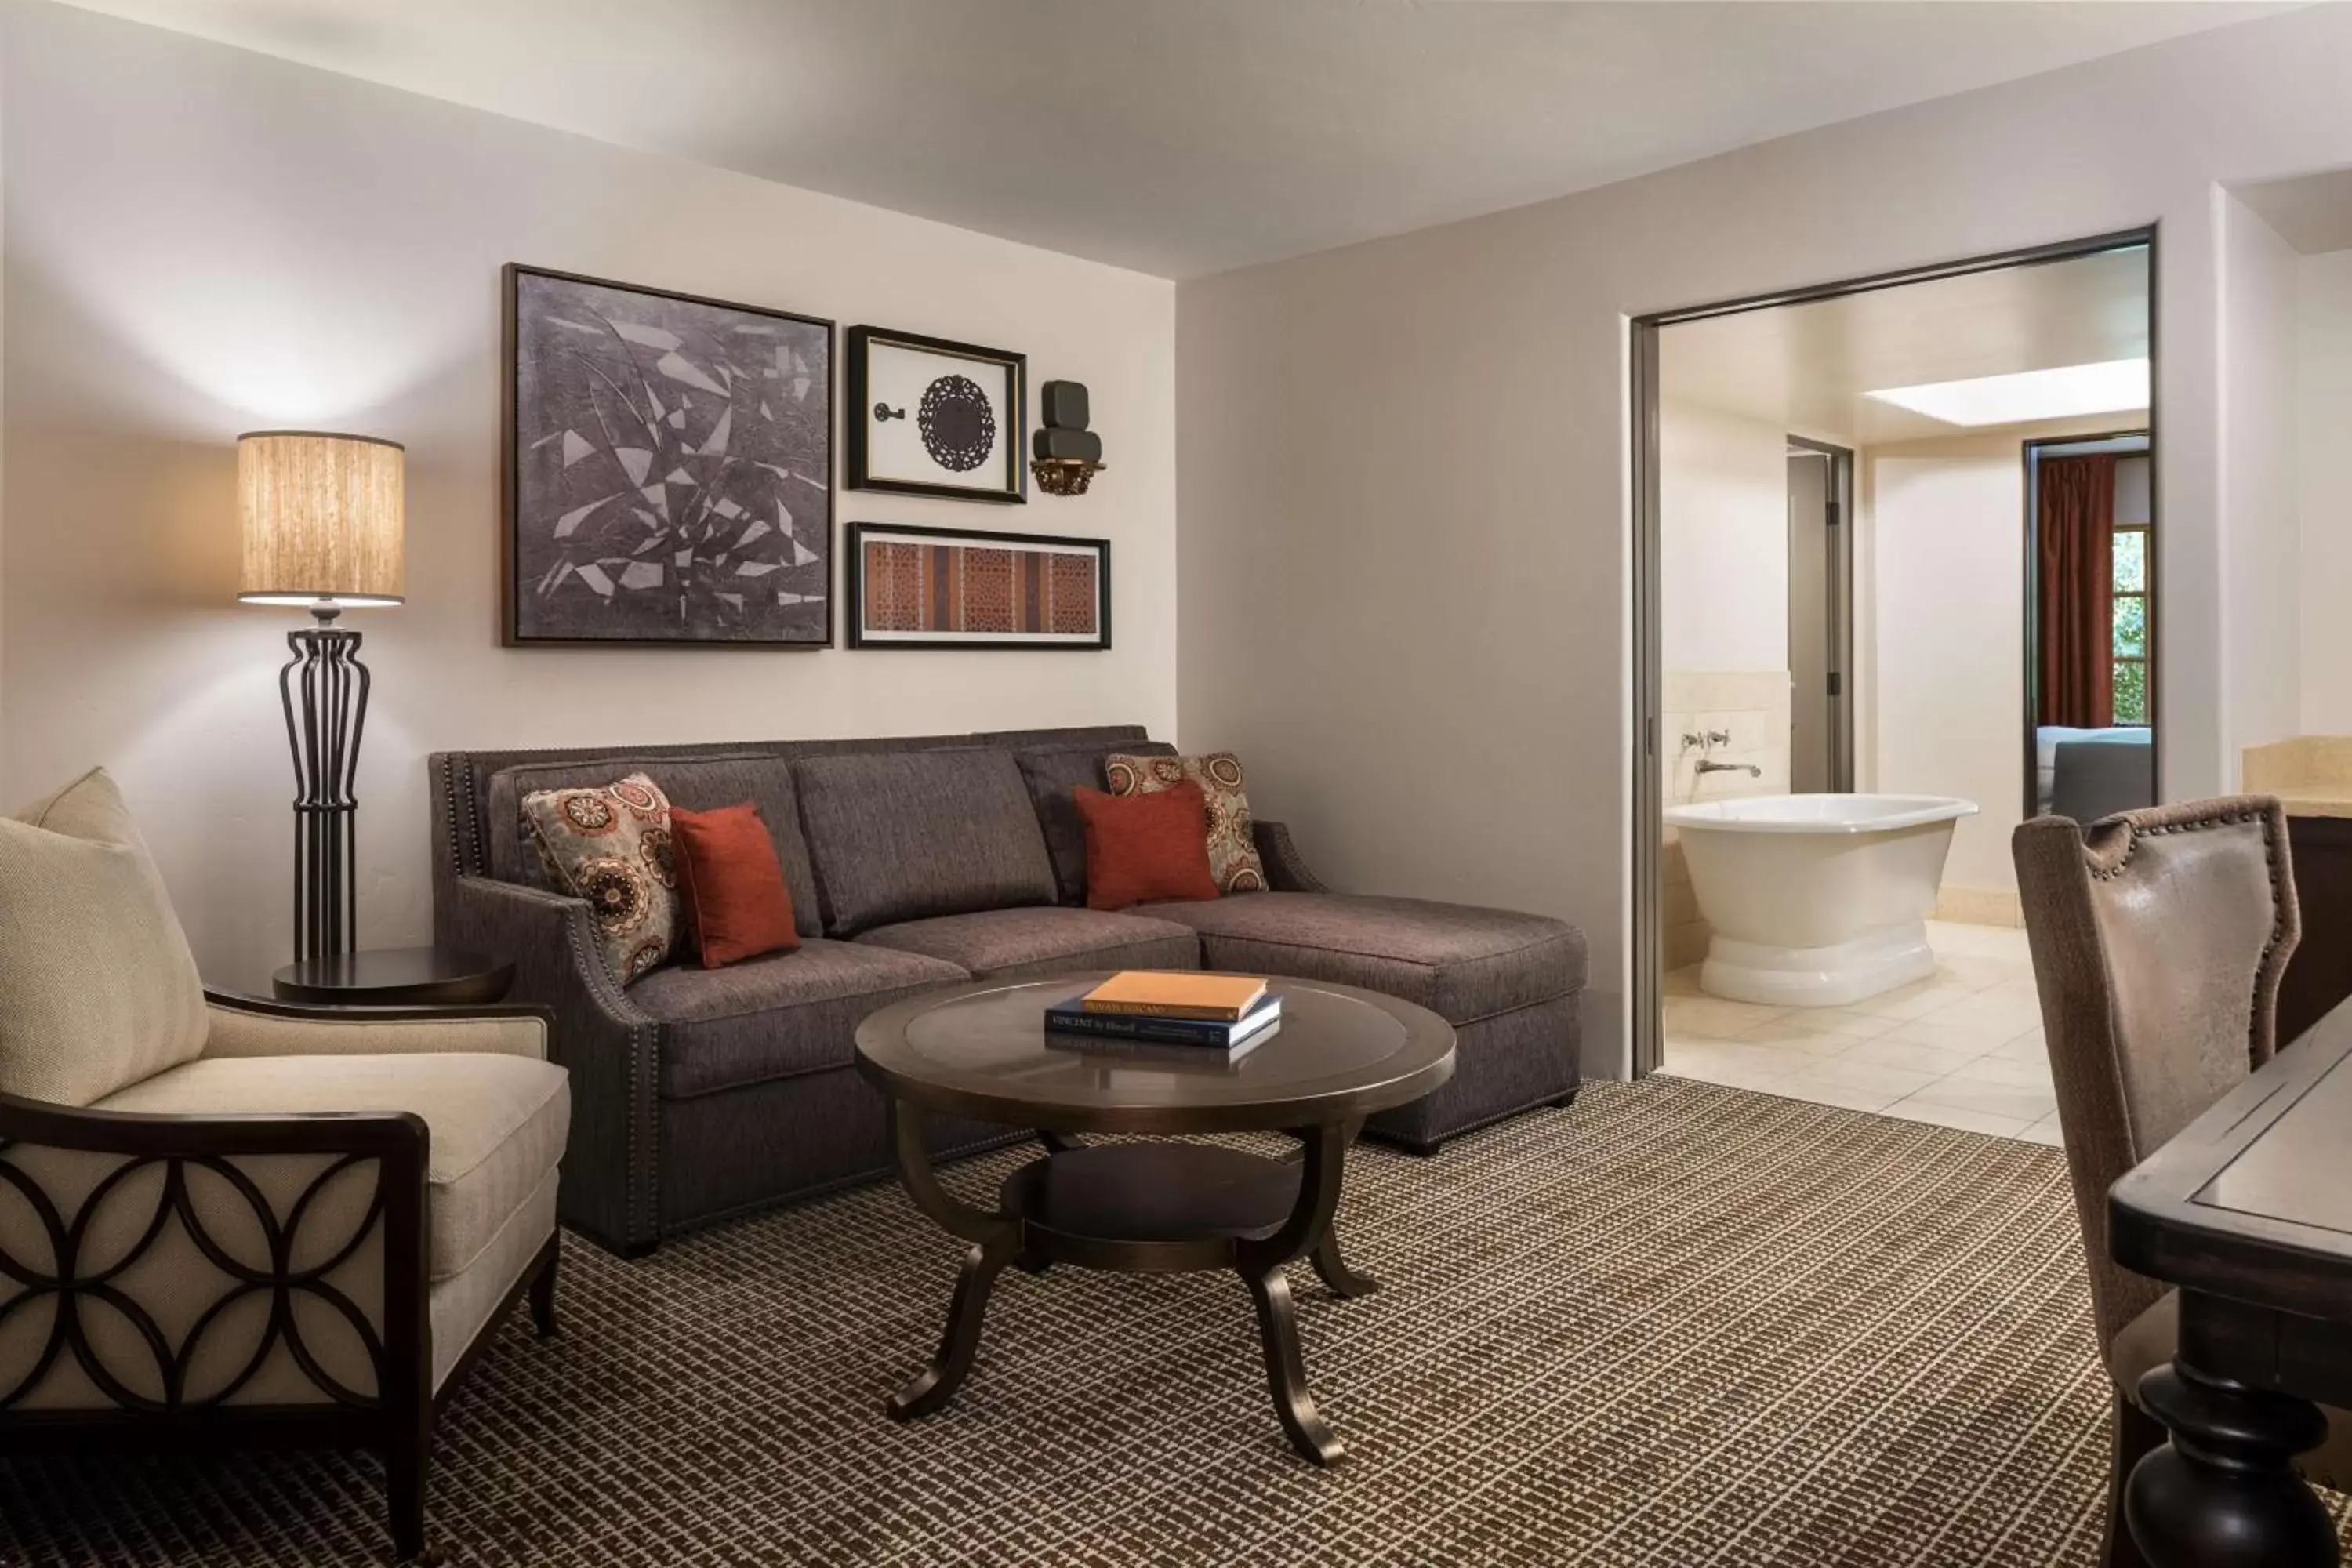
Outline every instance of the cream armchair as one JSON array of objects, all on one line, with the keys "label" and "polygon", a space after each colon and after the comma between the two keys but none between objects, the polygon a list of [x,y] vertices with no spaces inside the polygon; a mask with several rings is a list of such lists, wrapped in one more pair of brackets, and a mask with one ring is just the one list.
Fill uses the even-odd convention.
[{"label": "cream armchair", "polygon": [[571,1116],[567,1076],[548,1061],[550,1017],[537,1007],[315,1009],[204,991],[143,846],[106,775],[96,773],[0,826],[0,1450],[294,1440],[377,1447],[386,1461],[391,1535],[403,1559],[423,1550],[425,1478],[437,1410],[508,1307],[527,1292],[539,1330],[552,1332],[558,1255],[555,1185]]}]

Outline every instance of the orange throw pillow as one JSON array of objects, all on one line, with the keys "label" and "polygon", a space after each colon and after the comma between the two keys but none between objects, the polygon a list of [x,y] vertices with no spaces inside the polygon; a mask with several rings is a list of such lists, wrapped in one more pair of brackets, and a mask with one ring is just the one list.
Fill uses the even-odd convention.
[{"label": "orange throw pillow", "polygon": [[1083,786],[1074,787],[1073,799],[1084,821],[1087,857],[1087,908],[1113,911],[1145,901],[1213,900],[1220,893],[1208,859],[1206,800],[1199,785],[1189,780],[1154,794],[1118,796]]},{"label": "orange throw pillow", "polygon": [[790,898],[770,835],[755,804],[746,803],[703,811],[671,808],[672,846],[680,901],[689,914],[703,968],[717,968],[766,953],[793,951],[800,945]]}]

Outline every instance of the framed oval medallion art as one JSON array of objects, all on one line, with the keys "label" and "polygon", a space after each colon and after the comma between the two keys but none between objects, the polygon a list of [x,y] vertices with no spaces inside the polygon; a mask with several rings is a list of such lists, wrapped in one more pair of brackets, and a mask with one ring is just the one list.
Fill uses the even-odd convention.
[{"label": "framed oval medallion art", "polygon": [[846,333],[848,488],[1017,504],[1025,501],[1026,469],[1020,452],[1025,431],[1025,355],[859,325]]}]

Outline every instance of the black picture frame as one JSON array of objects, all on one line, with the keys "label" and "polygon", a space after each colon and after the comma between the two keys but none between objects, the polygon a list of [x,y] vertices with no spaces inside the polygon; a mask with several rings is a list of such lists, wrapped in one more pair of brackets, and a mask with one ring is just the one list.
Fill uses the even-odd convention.
[{"label": "black picture frame", "polygon": [[[1025,504],[1028,469],[1024,458],[1027,436],[1025,354],[861,324],[847,330],[845,346],[845,426],[847,448],[847,489],[1004,504]],[[988,466],[990,483],[970,485],[877,477],[870,473],[873,401],[868,395],[870,351],[877,344],[996,366],[1009,372],[1011,389],[1009,417],[1000,420],[994,437],[1000,458]],[[906,418],[911,411],[902,409],[892,417]]]},{"label": "black picture frame", "polygon": [[[1111,542],[1107,539],[853,521],[845,529],[845,643],[849,648],[1004,649],[1092,652],[1108,650],[1112,646],[1112,606]],[[964,545],[974,549],[1020,549],[1026,547],[1092,552],[1096,559],[1096,635],[1088,641],[1031,632],[959,636],[940,633],[872,632],[866,626],[866,542],[877,535]]]},{"label": "black picture frame", "polygon": [[[832,402],[836,324],[832,319],[510,261],[501,268],[500,643],[509,647],[653,647],[734,648],[821,649],[835,646],[836,631],[834,556],[835,457]],[[799,636],[575,636],[533,630],[522,605],[522,535],[525,484],[522,431],[521,295],[527,279],[617,291],[650,299],[815,329],[825,363],[811,377],[824,402],[814,422],[821,432],[822,476],[803,474],[813,521],[821,498],[823,523],[814,530],[816,561],[810,574],[823,588],[822,624]]]}]

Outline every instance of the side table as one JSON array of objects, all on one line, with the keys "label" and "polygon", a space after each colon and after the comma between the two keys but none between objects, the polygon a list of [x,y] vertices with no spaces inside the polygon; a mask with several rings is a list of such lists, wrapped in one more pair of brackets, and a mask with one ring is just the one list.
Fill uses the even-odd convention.
[{"label": "side table", "polygon": [[278,1000],[324,1005],[360,1006],[427,1005],[466,1006],[501,1002],[512,984],[515,968],[511,961],[464,950],[427,946],[363,951],[299,962],[278,970],[271,982]]}]

